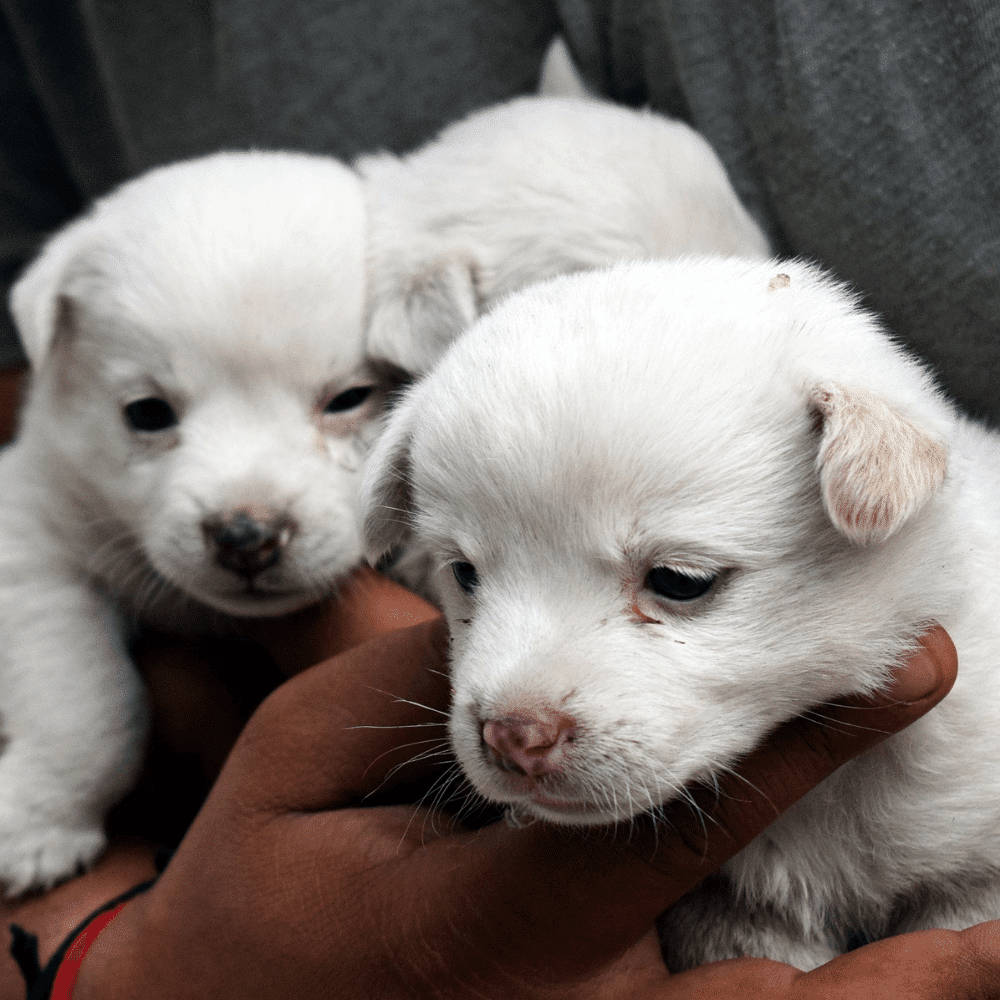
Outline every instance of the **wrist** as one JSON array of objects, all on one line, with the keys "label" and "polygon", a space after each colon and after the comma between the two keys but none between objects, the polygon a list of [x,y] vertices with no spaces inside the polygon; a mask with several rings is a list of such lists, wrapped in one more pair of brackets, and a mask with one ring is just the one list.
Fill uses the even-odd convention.
[{"label": "wrist", "polygon": [[[78,968],[72,991],[68,996],[72,1000],[106,1000],[110,995],[119,1000],[143,997],[147,1000],[152,1000],[153,995],[139,987],[140,965],[147,928],[148,894],[144,893],[130,900],[92,941]],[[53,992],[52,1000],[68,1000],[67,996]]]},{"label": "wrist", "polygon": [[121,901],[88,919],[87,924],[67,943],[56,971],[49,995],[49,1000],[72,1000],[80,968],[90,948],[104,930],[121,912],[127,906],[127,901]]}]

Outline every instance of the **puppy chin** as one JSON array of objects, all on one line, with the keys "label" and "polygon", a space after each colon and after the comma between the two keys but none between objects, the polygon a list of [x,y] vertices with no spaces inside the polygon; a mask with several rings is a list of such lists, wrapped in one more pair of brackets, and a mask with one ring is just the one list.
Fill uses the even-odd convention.
[{"label": "puppy chin", "polygon": [[189,598],[217,612],[237,618],[264,618],[277,617],[298,611],[336,592],[339,583],[352,567],[346,564],[341,572],[325,575],[322,580],[309,579],[308,585],[302,584],[297,585],[295,580],[270,580],[266,579],[247,581],[231,578],[220,579],[221,573],[210,571],[202,575],[161,574]]},{"label": "puppy chin", "polygon": [[217,565],[210,552],[192,553],[184,545],[146,546],[145,554],[149,564],[162,579],[186,597],[211,610],[235,618],[273,618],[293,613],[335,594],[344,580],[361,561],[360,549],[336,536],[333,541],[318,540],[312,552],[313,559],[303,559],[289,553],[274,566],[248,576],[224,569]]},{"label": "puppy chin", "polygon": [[550,798],[540,793],[535,793],[525,802],[520,803],[515,807],[532,814],[540,820],[566,826],[594,826],[615,823],[634,818],[625,812],[620,815],[612,811],[598,808],[591,803]]},{"label": "puppy chin", "polygon": [[517,776],[499,775],[497,780],[484,787],[478,782],[474,783],[481,794],[490,801],[507,807],[510,820],[517,825],[538,820],[559,825],[584,827],[610,824],[636,818],[630,811],[604,808],[585,798],[575,798],[557,789],[548,790],[535,786],[529,780],[522,786]]},{"label": "puppy chin", "polygon": [[[300,610],[322,598],[323,594],[314,590],[285,592],[270,592],[265,590],[250,589],[233,593],[191,593],[197,600],[216,610],[235,617],[247,618],[262,617],[278,617]],[[332,583],[329,589],[331,593],[336,589]]]},{"label": "puppy chin", "polygon": [[480,795],[492,803],[507,807],[510,820],[518,825],[539,820],[565,826],[593,826],[620,822],[634,818],[635,810],[620,807],[617,802],[600,802],[600,790],[583,787],[570,776],[550,775],[540,781],[526,775],[503,770],[478,759],[471,759],[459,752],[458,756],[473,786]]}]

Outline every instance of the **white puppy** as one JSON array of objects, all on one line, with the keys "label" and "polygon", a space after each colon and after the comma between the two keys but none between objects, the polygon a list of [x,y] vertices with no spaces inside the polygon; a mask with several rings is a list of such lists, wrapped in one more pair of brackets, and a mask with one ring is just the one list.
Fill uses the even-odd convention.
[{"label": "white puppy", "polygon": [[359,179],[344,166],[325,158],[279,153],[233,153],[160,168],[119,188],[53,238],[12,291],[12,308],[34,371],[18,441],[0,457],[0,710],[6,746],[0,758],[0,877],[11,892],[51,883],[92,860],[101,848],[103,811],[130,786],[139,760],[144,726],[143,691],[124,647],[125,622],[133,617],[174,630],[225,630],[232,616],[280,615],[327,595],[361,556],[353,515],[358,468],[383,394],[363,352],[365,207]]},{"label": "white puppy", "polygon": [[683,795],[682,787],[723,773],[781,722],[830,699],[879,688],[932,619],[946,625],[963,660],[953,693],[933,713],[832,776],[666,917],[665,947],[674,968],[749,953],[812,968],[842,951],[855,931],[874,937],[926,926],[962,927],[1000,914],[1000,793],[992,762],[1000,755],[1000,574],[1000,447],[997,436],[959,418],[927,376],[840,287],[808,265],[713,260],[634,264],[551,280],[506,300],[474,326],[395,410],[369,462],[361,494],[369,557],[406,542],[431,552],[452,637],[452,746],[476,789],[522,816],[581,826],[627,819]]},{"label": "white puppy", "polygon": [[[425,371],[452,339],[495,301],[533,281],[630,259],[701,254],[722,254],[765,258],[768,241],[740,203],[710,145],[690,127],[655,114],[584,98],[524,97],[481,111],[445,129],[435,141],[402,158],[386,154],[360,158],[355,165],[365,179],[370,211],[368,334],[369,353],[414,374]],[[559,57],[570,90],[575,78],[564,49],[555,46],[549,57]]]}]

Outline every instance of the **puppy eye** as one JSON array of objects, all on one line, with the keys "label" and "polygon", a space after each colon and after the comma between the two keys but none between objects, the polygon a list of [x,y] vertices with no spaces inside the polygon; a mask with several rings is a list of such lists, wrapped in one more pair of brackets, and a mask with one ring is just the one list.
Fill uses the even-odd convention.
[{"label": "puppy eye", "polygon": [[323,408],[323,412],[328,414],[344,412],[360,406],[369,396],[373,390],[374,386],[359,386],[344,391],[333,397]]},{"label": "puppy eye", "polygon": [[456,581],[465,593],[471,595],[479,584],[478,575],[474,566],[468,562],[456,561],[451,564],[452,570]]},{"label": "puppy eye", "polygon": [[692,601],[708,592],[716,581],[717,575],[706,577],[688,575],[666,567],[654,567],[646,577],[646,586],[656,594],[674,601]]},{"label": "puppy eye", "polygon": [[174,426],[179,422],[176,414],[172,407],[165,400],[154,397],[148,397],[133,402],[125,407],[123,412],[126,423],[132,430],[148,432],[155,432],[164,430]]}]

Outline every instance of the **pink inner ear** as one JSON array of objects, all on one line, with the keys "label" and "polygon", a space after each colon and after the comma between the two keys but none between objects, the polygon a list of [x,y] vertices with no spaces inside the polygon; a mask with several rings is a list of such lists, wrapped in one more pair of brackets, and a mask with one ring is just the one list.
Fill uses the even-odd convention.
[{"label": "pink inner ear", "polygon": [[52,350],[66,342],[75,335],[77,327],[77,306],[66,294],[60,294],[56,299],[53,323],[52,341],[49,348]]},{"label": "pink inner ear", "polygon": [[814,388],[810,398],[823,419],[823,434],[817,461],[824,503],[833,525],[851,540],[863,545],[885,541],[925,505],[944,479],[946,468],[946,450],[939,440],[902,415],[881,398],[864,390],[847,388],[827,382]]},{"label": "pink inner ear", "polygon": [[891,498],[884,494],[871,496],[867,490],[860,495],[852,487],[857,485],[849,475],[841,475],[836,482],[830,482],[826,491],[826,503],[832,507],[831,520],[843,533],[862,544],[887,538],[894,532],[900,521],[898,511]]}]

